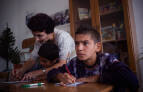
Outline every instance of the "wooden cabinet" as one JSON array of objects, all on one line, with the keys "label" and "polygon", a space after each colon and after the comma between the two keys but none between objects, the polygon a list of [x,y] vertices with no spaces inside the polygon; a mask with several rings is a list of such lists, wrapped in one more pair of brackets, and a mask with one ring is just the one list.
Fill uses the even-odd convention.
[{"label": "wooden cabinet", "polygon": [[70,12],[70,20],[71,34],[74,38],[75,35],[74,34],[77,28],[81,25],[90,25],[97,29],[101,36],[103,49],[102,50],[103,52],[107,52],[111,53],[115,55],[122,61],[129,65],[132,70],[135,71],[136,71],[135,66],[135,58],[134,54],[135,54],[132,46],[133,46],[131,33],[131,29],[129,26],[129,14],[127,13],[128,5],[128,0],[69,0]]}]

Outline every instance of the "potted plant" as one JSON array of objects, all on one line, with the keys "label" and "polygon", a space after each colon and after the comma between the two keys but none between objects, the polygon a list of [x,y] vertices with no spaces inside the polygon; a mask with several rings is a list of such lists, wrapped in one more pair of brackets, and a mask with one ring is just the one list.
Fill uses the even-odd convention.
[{"label": "potted plant", "polygon": [[8,71],[9,69],[8,65],[9,67],[9,61],[10,61],[14,64],[19,64],[20,62],[20,52],[18,48],[16,47],[18,46],[14,46],[15,44],[15,38],[12,31],[11,30],[8,26],[7,26],[5,30],[4,29],[0,37],[0,49],[1,51],[0,56],[4,58],[6,61],[6,70],[4,71]]}]

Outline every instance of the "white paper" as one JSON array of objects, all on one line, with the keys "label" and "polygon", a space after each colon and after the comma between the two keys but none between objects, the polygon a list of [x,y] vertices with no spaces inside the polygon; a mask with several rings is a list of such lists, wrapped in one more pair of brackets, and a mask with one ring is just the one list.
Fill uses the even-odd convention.
[{"label": "white paper", "polygon": [[8,81],[6,82],[0,82],[1,83],[10,84],[21,83],[30,82],[28,81]]},{"label": "white paper", "polygon": [[[76,83],[66,84],[66,86],[70,87],[74,87],[84,83],[85,82],[74,82]],[[56,83],[55,85],[57,86],[61,86],[60,83]]]}]

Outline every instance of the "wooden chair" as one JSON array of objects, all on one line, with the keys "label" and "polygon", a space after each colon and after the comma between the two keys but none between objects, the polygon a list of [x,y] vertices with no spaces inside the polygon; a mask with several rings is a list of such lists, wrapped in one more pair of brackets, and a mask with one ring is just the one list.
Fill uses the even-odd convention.
[{"label": "wooden chair", "polygon": [[30,54],[32,51],[34,47],[35,39],[36,38],[26,38],[28,39],[24,39],[22,42],[22,46],[21,57],[21,61],[23,62],[28,60],[30,56]]},{"label": "wooden chair", "polygon": [[29,48],[29,52],[31,52],[33,50],[35,41],[35,40],[34,36],[33,38],[28,38],[23,40],[22,43],[22,49]]},{"label": "wooden chair", "polygon": [[8,80],[8,72],[0,72],[0,81],[4,81]]}]

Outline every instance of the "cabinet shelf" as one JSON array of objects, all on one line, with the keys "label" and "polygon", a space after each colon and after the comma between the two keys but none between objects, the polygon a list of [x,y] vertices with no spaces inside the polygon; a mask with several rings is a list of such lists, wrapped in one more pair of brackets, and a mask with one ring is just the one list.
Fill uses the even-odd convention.
[{"label": "cabinet shelf", "polygon": [[113,10],[107,10],[106,12],[102,12],[101,11],[100,16],[103,16],[111,14],[116,13],[121,11],[121,9],[111,9]]},{"label": "cabinet shelf", "polygon": [[122,42],[127,40],[103,40],[102,42],[104,43],[113,42]]},{"label": "cabinet shelf", "polygon": [[76,23],[87,23],[91,22],[91,18],[89,18],[88,19],[78,20],[74,22]]}]

